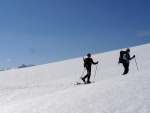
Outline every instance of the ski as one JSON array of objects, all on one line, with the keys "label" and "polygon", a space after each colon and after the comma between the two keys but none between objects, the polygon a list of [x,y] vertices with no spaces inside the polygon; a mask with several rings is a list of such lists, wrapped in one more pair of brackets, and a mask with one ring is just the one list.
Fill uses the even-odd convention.
[{"label": "ski", "polygon": [[84,83],[78,82],[74,85],[85,85],[90,84],[95,82],[88,83]]}]

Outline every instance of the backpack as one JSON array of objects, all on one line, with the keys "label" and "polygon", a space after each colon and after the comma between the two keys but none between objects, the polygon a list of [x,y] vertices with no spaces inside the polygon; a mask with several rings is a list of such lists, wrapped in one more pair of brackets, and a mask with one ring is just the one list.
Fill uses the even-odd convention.
[{"label": "backpack", "polygon": [[89,58],[84,58],[83,56],[84,67],[87,67],[88,65],[87,59]]},{"label": "backpack", "polygon": [[84,67],[86,67],[86,58],[83,57]]},{"label": "backpack", "polygon": [[127,51],[122,51],[121,49],[120,54],[118,64],[120,63],[124,63],[125,59],[124,61],[123,57],[126,52]]}]

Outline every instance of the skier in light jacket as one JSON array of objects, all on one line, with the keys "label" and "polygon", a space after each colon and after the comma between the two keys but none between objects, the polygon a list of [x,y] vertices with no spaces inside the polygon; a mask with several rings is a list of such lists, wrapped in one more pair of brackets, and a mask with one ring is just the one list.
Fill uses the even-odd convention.
[{"label": "skier in light jacket", "polygon": [[129,72],[129,68],[130,60],[131,60],[136,57],[135,56],[134,54],[132,58],[130,56],[130,49],[128,49],[130,48],[126,49],[126,52],[123,56],[123,60],[124,60],[123,64],[124,68],[124,72],[123,75],[127,74]]}]

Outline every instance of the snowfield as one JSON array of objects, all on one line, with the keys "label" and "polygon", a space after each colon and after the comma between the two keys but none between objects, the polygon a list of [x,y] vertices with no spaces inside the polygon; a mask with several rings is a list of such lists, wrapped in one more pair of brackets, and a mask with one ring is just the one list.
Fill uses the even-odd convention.
[{"label": "snowfield", "polygon": [[[82,57],[59,62],[36,66],[27,68],[16,69],[0,72],[0,113],[150,113],[150,44],[140,45],[142,46],[130,47],[131,51],[130,55],[133,56],[135,53],[138,66],[139,70],[138,72],[134,58],[130,63],[130,70],[128,75],[122,75],[124,69],[121,63],[118,66],[118,59],[120,50],[124,50],[127,48],[94,55],[92,55],[93,61],[99,61],[99,64],[97,68],[97,72],[95,80],[95,83],[89,84],[85,84],[75,85],[79,79],[84,70],[83,65],[83,61]],[[92,65],[92,73],[91,80],[93,82],[96,65]]]}]

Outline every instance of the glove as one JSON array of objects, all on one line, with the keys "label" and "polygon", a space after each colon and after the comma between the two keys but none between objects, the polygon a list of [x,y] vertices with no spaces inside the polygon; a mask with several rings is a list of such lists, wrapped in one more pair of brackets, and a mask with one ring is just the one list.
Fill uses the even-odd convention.
[{"label": "glove", "polygon": [[132,57],[135,58],[135,55]]}]

